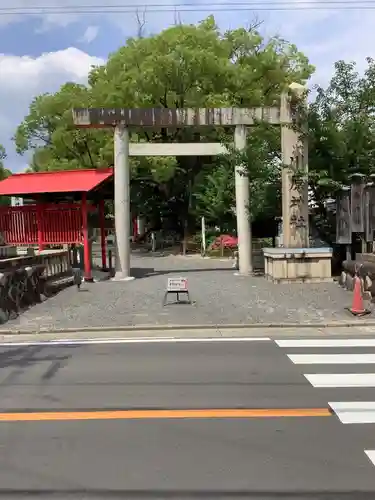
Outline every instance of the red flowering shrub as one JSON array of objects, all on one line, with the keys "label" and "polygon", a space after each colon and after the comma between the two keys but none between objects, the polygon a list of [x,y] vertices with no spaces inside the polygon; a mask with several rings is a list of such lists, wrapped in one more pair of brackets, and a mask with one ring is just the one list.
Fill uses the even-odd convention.
[{"label": "red flowering shrub", "polygon": [[238,238],[234,236],[230,235],[226,235],[224,234],[215,238],[213,242],[211,244],[209,249],[212,250],[223,248],[236,249],[238,245]]}]

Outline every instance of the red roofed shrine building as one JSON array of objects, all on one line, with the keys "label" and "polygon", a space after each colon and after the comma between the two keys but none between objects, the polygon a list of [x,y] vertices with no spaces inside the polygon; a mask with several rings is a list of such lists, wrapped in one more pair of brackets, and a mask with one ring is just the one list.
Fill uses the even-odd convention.
[{"label": "red roofed shrine building", "polygon": [[6,245],[37,245],[40,252],[48,245],[71,245],[84,244],[84,271],[86,280],[92,280],[92,274],[89,241],[88,218],[89,212],[98,211],[101,240],[102,266],[106,267],[105,215],[104,210],[104,200],[113,198],[113,169],[102,169],[54,171],[15,174],[0,182],[0,196],[14,196],[33,201],[36,203],[16,207],[4,206],[0,208],[0,229]]}]

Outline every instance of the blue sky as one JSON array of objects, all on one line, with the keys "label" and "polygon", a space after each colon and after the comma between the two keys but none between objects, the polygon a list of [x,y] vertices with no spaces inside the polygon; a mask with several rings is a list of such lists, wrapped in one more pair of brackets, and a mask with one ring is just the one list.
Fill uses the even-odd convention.
[{"label": "blue sky", "polygon": [[[91,55],[106,58],[109,52],[113,51],[120,46],[124,38],[124,34],[119,26],[114,25],[107,19],[101,20],[96,18],[92,18],[93,24],[79,20],[66,26],[52,26],[48,29],[43,27],[43,21],[33,16],[26,17],[18,22],[0,26],[0,52],[9,55],[38,57],[45,52],[53,52],[71,47],[75,47],[80,49]],[[91,37],[85,39],[85,32],[91,33]]]},{"label": "blue sky", "polygon": [[[136,33],[137,26],[135,14],[89,15],[50,15],[28,16],[16,13],[11,16],[0,15],[0,142],[6,147],[8,155],[7,167],[14,171],[23,170],[27,164],[27,158],[17,156],[10,137],[26,113],[32,98],[41,93],[57,90],[61,84],[68,80],[84,82],[91,65],[103,63],[108,55],[122,45],[128,37]],[[365,67],[365,58],[373,55],[375,11],[314,10],[306,8],[301,10],[283,12],[269,11],[213,12],[217,22],[222,29],[248,25],[256,18],[264,21],[261,29],[266,36],[277,34],[294,43],[308,55],[318,69],[312,81],[325,85],[331,76],[334,62],[339,59],[357,61],[359,70]],[[30,6],[103,5],[99,0],[1,0],[1,8]],[[173,11],[169,13],[153,13],[145,11],[145,34],[159,31],[175,22],[176,15]],[[207,1],[194,0],[198,8],[204,8],[206,12],[180,12],[179,16],[182,22],[196,22],[212,13]],[[112,0],[106,4],[138,5],[141,13],[146,3],[167,4],[166,0]],[[233,5],[234,1],[221,0],[221,4]],[[288,5],[298,4],[299,0],[288,0]],[[315,5],[311,0],[310,7]]]}]

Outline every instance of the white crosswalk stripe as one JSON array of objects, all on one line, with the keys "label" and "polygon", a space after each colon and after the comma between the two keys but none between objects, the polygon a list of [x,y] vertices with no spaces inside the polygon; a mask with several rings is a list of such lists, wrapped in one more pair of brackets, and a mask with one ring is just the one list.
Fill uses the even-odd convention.
[{"label": "white crosswalk stripe", "polygon": [[320,388],[336,388],[371,387],[375,387],[375,373],[341,373],[337,374],[325,373],[319,373],[313,374],[304,374],[305,378],[315,387]]},{"label": "white crosswalk stripe", "polygon": [[368,457],[375,466],[375,450],[365,450],[365,452]]},{"label": "white crosswalk stripe", "polygon": [[321,348],[341,347],[345,348],[356,347],[375,347],[375,338],[342,339],[337,338],[333,339],[295,339],[275,340],[275,342],[279,347],[286,348],[304,348],[308,347],[313,348]]},{"label": "white crosswalk stripe", "polygon": [[334,411],[337,416],[342,423],[347,424],[375,423],[375,402],[360,402],[356,401],[354,402],[330,402],[329,404],[330,408]]},{"label": "white crosswalk stripe", "polygon": [[[333,389],[348,389],[352,398],[358,389],[375,388],[375,338],[320,338],[318,339],[285,339],[275,340],[276,344],[281,348],[292,363],[303,370],[303,375],[312,386],[327,391],[327,400]],[[329,406],[343,424],[375,424],[375,389],[374,392],[374,401],[326,401]],[[375,465],[375,450],[369,449],[364,451],[369,460]],[[362,352],[366,349],[371,352]]]},{"label": "white crosswalk stripe", "polygon": [[375,363],[375,354],[353,354],[304,354],[288,355],[289,359],[295,364],[370,364]]}]

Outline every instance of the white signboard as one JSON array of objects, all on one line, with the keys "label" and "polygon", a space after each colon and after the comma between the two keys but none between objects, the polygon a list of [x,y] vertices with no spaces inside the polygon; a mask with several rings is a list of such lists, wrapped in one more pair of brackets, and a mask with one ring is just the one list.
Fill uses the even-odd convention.
[{"label": "white signboard", "polygon": [[187,292],[188,290],[188,282],[187,278],[181,277],[177,277],[179,278],[168,278],[167,288],[167,292]]},{"label": "white signboard", "polygon": [[16,206],[22,206],[24,205],[23,200],[23,198],[17,197],[11,197],[11,206],[15,207]]}]

